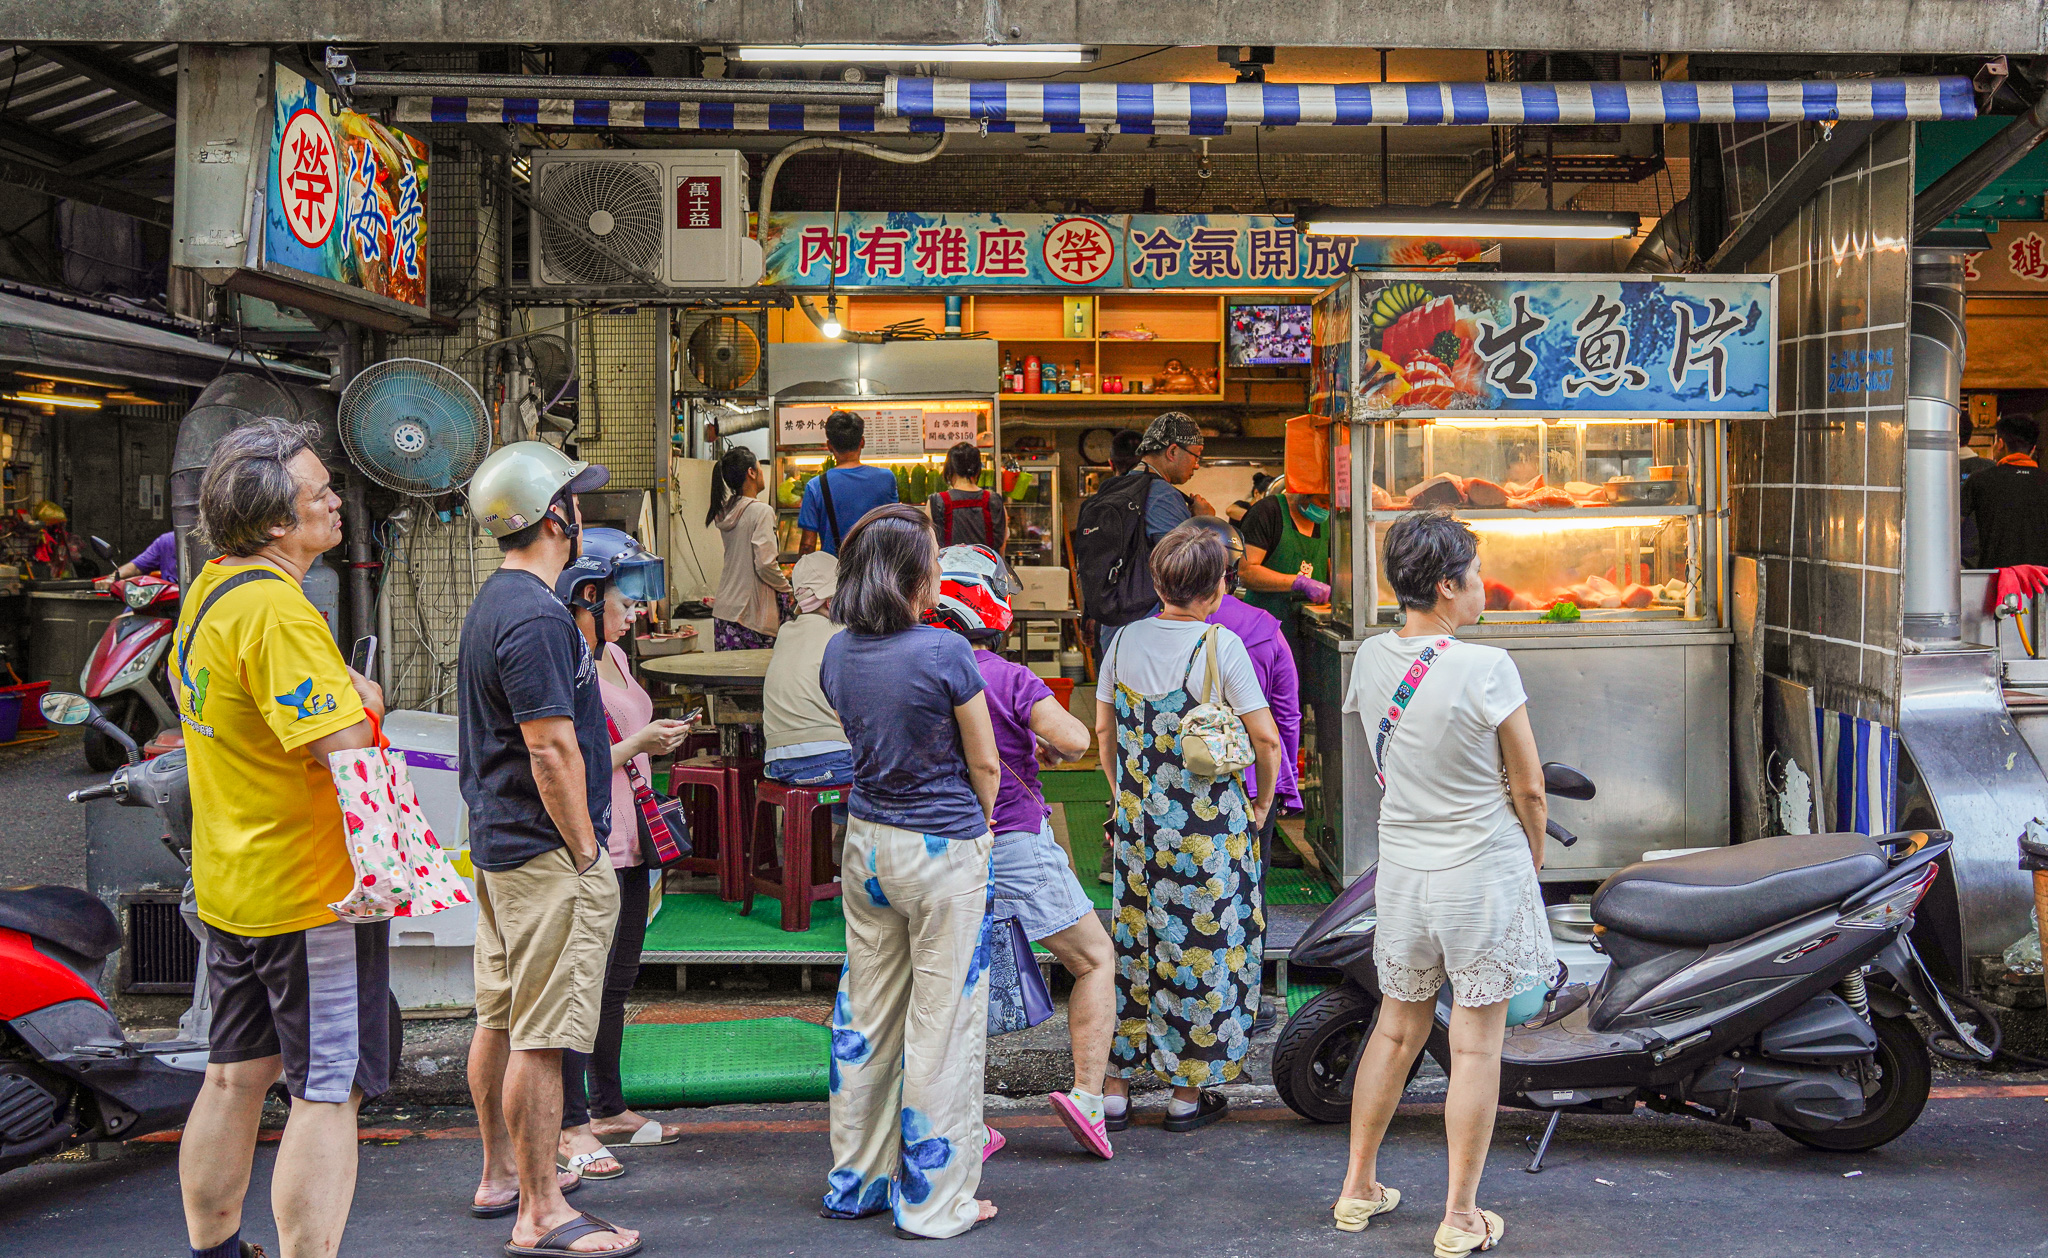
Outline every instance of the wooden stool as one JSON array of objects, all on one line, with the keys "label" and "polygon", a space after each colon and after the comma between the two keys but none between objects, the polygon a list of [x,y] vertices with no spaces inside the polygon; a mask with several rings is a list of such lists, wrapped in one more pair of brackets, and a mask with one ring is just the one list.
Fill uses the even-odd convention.
[{"label": "wooden stool", "polygon": [[747,793],[759,775],[760,763],[717,756],[704,756],[672,763],[670,770],[670,791],[680,800],[686,788],[696,787],[710,795],[689,801],[693,854],[670,868],[717,875],[720,899],[731,901],[741,898],[741,863],[745,850],[749,816],[746,804]]},{"label": "wooden stool", "polygon": [[[828,839],[820,844],[815,838],[819,813],[825,813],[828,837],[831,809],[845,798],[847,786],[801,787],[763,778],[755,786],[754,816],[746,839],[741,871],[741,915],[750,914],[756,892],[776,896],[781,904],[781,929],[794,933],[809,929],[812,902],[841,895],[836,856]],[[773,817],[762,815],[777,807],[783,812],[781,863],[775,863]]]}]

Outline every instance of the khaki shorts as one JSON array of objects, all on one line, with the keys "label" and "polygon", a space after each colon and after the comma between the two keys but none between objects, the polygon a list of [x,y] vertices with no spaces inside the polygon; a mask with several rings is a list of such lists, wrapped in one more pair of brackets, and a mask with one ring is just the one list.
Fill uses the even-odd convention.
[{"label": "khaki shorts", "polygon": [[619,883],[608,859],[601,857],[593,868],[579,876],[569,850],[560,847],[507,872],[479,871],[476,883],[478,912],[474,951],[475,1007],[480,1028],[509,1031],[512,1050],[567,1049],[591,1052],[598,1025],[600,999],[618,913]]}]

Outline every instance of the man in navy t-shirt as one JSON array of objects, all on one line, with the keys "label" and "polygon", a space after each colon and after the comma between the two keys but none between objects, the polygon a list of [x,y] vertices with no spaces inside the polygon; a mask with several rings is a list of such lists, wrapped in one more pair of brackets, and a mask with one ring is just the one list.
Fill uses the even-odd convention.
[{"label": "man in navy t-shirt", "polygon": [[814,478],[804,488],[797,520],[801,533],[800,555],[821,549],[837,557],[841,540],[872,508],[900,501],[895,476],[883,469],[861,464],[861,451],[864,445],[864,421],[858,415],[836,410],[825,420],[826,443],[837,465]]}]

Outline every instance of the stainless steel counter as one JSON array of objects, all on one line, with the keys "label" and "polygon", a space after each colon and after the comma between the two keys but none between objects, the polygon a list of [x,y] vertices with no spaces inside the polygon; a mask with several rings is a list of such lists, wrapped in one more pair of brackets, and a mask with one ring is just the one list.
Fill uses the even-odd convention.
[{"label": "stainless steel counter", "polygon": [[[1722,631],[1651,635],[1556,636],[1492,635],[1475,626],[1465,637],[1509,650],[1521,673],[1542,758],[1574,764],[1596,781],[1600,795],[1589,803],[1552,799],[1553,816],[1581,839],[1572,849],[1551,843],[1542,877],[1549,881],[1597,881],[1653,849],[1725,845],[1731,840],[1729,705],[1732,634]],[[1362,723],[1340,712],[1358,643],[1319,625],[1312,633],[1302,689],[1317,730],[1319,771],[1308,833],[1348,882],[1377,859],[1378,790]]]}]

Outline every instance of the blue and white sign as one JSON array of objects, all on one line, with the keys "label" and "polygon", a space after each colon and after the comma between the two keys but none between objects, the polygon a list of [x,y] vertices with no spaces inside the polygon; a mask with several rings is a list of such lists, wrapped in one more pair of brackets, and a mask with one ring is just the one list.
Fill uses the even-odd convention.
[{"label": "blue and white sign", "polygon": [[1488,276],[1471,278],[1412,273],[1357,277],[1355,358],[1351,391],[1360,417],[1407,418],[1466,413],[1603,415],[1629,418],[1768,415],[1773,405],[1775,282],[1771,277]]}]

